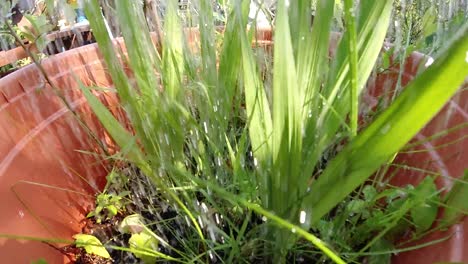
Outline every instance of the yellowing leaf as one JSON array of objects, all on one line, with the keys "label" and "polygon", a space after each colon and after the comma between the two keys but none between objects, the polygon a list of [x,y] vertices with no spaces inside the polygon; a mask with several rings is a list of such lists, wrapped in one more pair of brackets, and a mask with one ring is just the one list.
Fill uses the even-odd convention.
[{"label": "yellowing leaf", "polygon": [[75,243],[76,247],[85,249],[86,253],[91,254],[92,254],[105,258],[111,258],[108,252],[99,240],[95,236],[84,234],[78,234],[73,236],[74,240],[75,238]]},{"label": "yellowing leaf", "polygon": [[133,252],[136,257],[139,258],[145,262],[143,263],[153,263],[156,261],[156,257],[147,255],[139,252],[148,250],[149,251],[153,251],[157,250],[158,245],[158,241],[152,236],[145,232],[143,232],[138,234],[134,234],[130,237],[129,242],[130,248],[132,248],[140,251],[137,252]]}]

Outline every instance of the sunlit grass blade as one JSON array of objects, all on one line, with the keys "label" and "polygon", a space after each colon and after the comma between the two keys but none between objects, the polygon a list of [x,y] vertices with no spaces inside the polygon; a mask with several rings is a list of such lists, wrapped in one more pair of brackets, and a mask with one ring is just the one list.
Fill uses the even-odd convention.
[{"label": "sunlit grass blade", "polygon": [[265,216],[268,221],[271,221],[284,230],[292,234],[297,234],[305,239],[310,242],[325,254],[333,261],[338,264],[345,264],[346,262],[341,259],[328,245],[313,234],[310,233],[303,229],[299,226],[294,224],[270,211],[257,204],[252,203],[241,198],[226,191],[225,189],[214,184],[197,179],[193,180],[199,185],[205,187],[205,186],[211,188],[215,192],[219,194],[225,199],[235,204],[240,204],[249,209],[261,215]]},{"label": "sunlit grass blade", "polygon": [[142,6],[143,3],[139,1],[116,1],[116,10],[121,24],[121,28],[127,50],[129,61],[131,67],[140,92],[143,96],[141,98],[142,100],[155,101],[158,91],[156,88],[158,83],[158,77],[155,73],[160,67],[160,61],[159,54],[157,53],[150,36],[149,30],[145,21]]},{"label": "sunlit grass blade", "polygon": [[303,94],[301,89],[299,89],[293,51],[292,40],[288,18],[288,11],[285,1],[279,1],[278,6],[275,32],[274,53],[273,58],[274,62],[273,71],[273,95],[272,114],[273,122],[272,145],[272,157],[273,163],[271,194],[271,209],[282,216],[288,217],[289,219],[298,217],[295,213],[297,209],[294,203],[299,198],[298,188],[301,171],[300,166],[302,162],[302,114]]},{"label": "sunlit grass blade", "polygon": [[[102,52],[120,99],[125,109],[129,114],[131,122],[137,133],[137,137],[141,142],[144,149],[144,161],[136,164],[162,192],[168,199],[174,201],[189,218],[201,240],[201,245],[206,246],[203,233],[193,214],[177,194],[169,188],[170,182],[178,179],[159,176],[158,171],[161,166],[173,162],[177,164],[183,153],[182,147],[184,140],[179,131],[183,131],[180,119],[184,117],[177,101],[169,104],[157,96],[158,82],[153,82],[156,78],[156,72],[158,60],[156,55],[144,62],[139,61],[147,58],[145,54],[138,54],[142,51],[150,52],[153,48],[146,26],[123,29],[130,61],[134,72],[138,70],[147,72],[140,72],[136,78],[138,88],[133,88],[123,69],[114,49],[113,41],[109,38],[97,0],[90,0],[85,3],[85,8],[96,39]],[[119,11],[125,19],[131,20],[140,14],[139,8],[142,8],[136,3],[124,3],[120,3]],[[130,21],[126,24],[122,23],[123,28],[135,25]],[[122,131],[114,124],[118,131],[107,131],[112,135]],[[156,108],[164,114],[159,115],[159,111],[149,111],[148,107]],[[133,48],[140,48],[143,50],[129,52]],[[136,25],[143,25],[142,21],[138,20]],[[111,118],[106,113],[103,118]],[[147,162],[151,162],[151,167]],[[142,38],[137,37],[141,34]]]},{"label": "sunlit grass blade", "polygon": [[[316,120],[320,110],[319,104],[322,100],[320,94],[321,87],[325,80],[329,66],[328,61],[332,21],[335,3],[332,1],[317,1],[317,8],[322,11],[317,13],[312,26],[312,32],[308,33],[310,29],[303,27],[298,37],[300,40],[297,61],[298,89],[304,89],[304,97],[302,114],[303,118],[305,132],[303,140],[303,162],[302,166],[303,170],[302,181],[306,181],[311,174],[321,154],[316,149],[318,130]],[[310,10],[303,10],[306,21],[311,19]],[[302,192],[306,189],[306,186],[301,186]]]},{"label": "sunlit grass blade", "polygon": [[412,82],[406,88],[390,107],[386,110],[368,127],[344,148],[328,166],[321,176],[313,183],[311,192],[305,200],[304,205],[309,208],[312,213],[312,222],[315,223],[357,187],[375,172],[380,166],[386,162],[408,142],[442,107],[456,91],[468,74],[468,69],[466,59],[466,52],[468,48],[468,36],[466,31],[468,26],[464,27],[461,35],[439,59],[429,68]]},{"label": "sunlit grass blade", "polygon": [[241,75],[242,50],[241,45],[241,37],[238,31],[241,28],[246,28],[247,20],[246,16],[242,13],[237,16],[237,3],[229,15],[223,36],[222,50],[219,56],[218,85],[219,94],[218,101],[213,103],[217,104],[214,106],[219,109],[219,121],[225,128],[224,119],[230,120],[239,114],[240,108],[238,103],[242,96],[242,90],[240,89],[239,78]]},{"label": "sunlit grass blade", "polygon": [[150,173],[150,169],[144,160],[144,154],[140,150],[136,142],[136,138],[125,129],[106,107],[102,103],[96,96],[92,94],[90,90],[81,83],[80,82],[80,87],[91,108],[98,118],[101,123],[104,127],[109,133],[113,140],[123,149],[127,150],[126,157],[132,162],[141,166],[145,173]]},{"label": "sunlit grass blade", "polygon": [[[118,92],[118,94],[122,104],[129,115],[133,125],[137,132],[140,133],[143,131],[142,124],[143,123],[139,112],[139,107],[136,100],[133,99],[137,97],[137,93],[132,87],[128,78],[126,75],[114,49],[114,43],[109,37],[106,25],[102,16],[100,6],[97,0],[90,0],[85,2],[85,10],[91,26],[93,29],[93,33],[98,43],[106,63],[114,84]],[[148,145],[150,144],[145,137],[140,137],[144,145]]]},{"label": "sunlit grass blade", "polygon": [[177,100],[180,94],[182,83],[182,77],[184,74],[184,60],[183,56],[184,52],[183,37],[183,33],[179,19],[176,12],[177,5],[173,0],[168,3],[166,19],[164,26],[165,27],[164,31],[165,33],[162,47],[163,67],[162,65],[163,74],[164,92],[172,99]]},{"label": "sunlit grass blade", "polygon": [[358,58],[356,25],[355,20],[356,20],[355,9],[354,5],[352,0],[344,0],[345,16],[345,21],[347,25],[346,29],[347,29],[349,37],[348,38],[349,55],[348,56],[349,68],[350,68],[349,72],[350,94],[350,120],[351,136],[353,137],[357,135],[359,101],[358,94],[359,96],[358,85]]},{"label": "sunlit grass blade", "polygon": [[[202,66],[202,80],[206,82],[208,89],[216,89],[217,77],[217,64],[215,42],[215,35],[213,14],[213,10],[212,1],[208,0],[199,0],[200,9],[199,7],[200,17],[199,15],[200,23],[200,42]],[[214,91],[209,94],[215,96],[218,94]]]},{"label": "sunlit grass blade", "polygon": [[[241,37],[242,63],[242,72],[244,85],[245,99],[249,131],[253,152],[259,163],[264,165],[271,164],[271,156],[269,155],[271,150],[271,142],[272,124],[270,108],[268,101],[260,75],[256,67],[255,60],[249,39],[242,25],[245,23],[239,23],[238,29],[240,33]],[[236,11],[239,21],[242,21],[242,14],[241,7],[239,4]]]},{"label": "sunlit grass blade", "polygon": [[[343,120],[346,120],[347,115],[350,110],[350,100],[338,100],[341,98],[350,98],[349,82],[346,78],[350,69],[348,64],[349,50],[348,45],[349,31],[346,31],[337,49],[336,55],[331,67],[331,70],[328,76],[328,80],[323,89],[323,95],[326,99],[326,103],[324,103],[317,121],[317,127],[322,127],[320,136],[320,141],[316,150],[320,153],[334,141],[335,135],[339,127],[343,125]],[[357,39],[358,61],[357,67],[359,71],[357,83],[358,93],[360,94],[366,83],[374,66],[382,47],[389,23],[392,7],[392,1],[387,0],[377,1],[368,0],[361,1],[356,11],[359,18]],[[342,117],[338,118],[332,109]]]},{"label": "sunlit grass blade", "polygon": [[156,176],[149,165],[144,159],[144,154],[139,149],[138,145],[134,144],[131,148],[126,147],[129,142],[133,142],[133,137],[122,126],[112,115],[108,109],[90,92],[88,88],[81,86],[82,90],[88,102],[100,121],[116,142],[121,148],[130,149],[127,155],[130,161],[137,165],[150,179],[154,181],[155,185],[166,193],[171,198],[185,211],[197,230],[198,233],[203,241],[203,235],[201,230],[193,215],[192,214],[174,191],[170,190],[159,176]]}]

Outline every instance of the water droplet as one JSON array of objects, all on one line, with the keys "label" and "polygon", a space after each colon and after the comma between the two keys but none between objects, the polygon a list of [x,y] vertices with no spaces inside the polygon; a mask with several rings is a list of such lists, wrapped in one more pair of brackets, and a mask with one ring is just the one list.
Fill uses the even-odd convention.
[{"label": "water droplet", "polygon": [[306,213],[303,209],[300,213],[299,220],[301,224],[304,224],[305,223],[307,214]]},{"label": "water droplet", "polygon": [[203,230],[204,227],[203,222],[200,216],[198,216],[198,221],[201,229],[202,228]]},{"label": "water droplet", "polygon": [[[428,67],[433,64],[434,60],[432,57],[429,57],[426,63],[425,62],[425,67]],[[467,63],[468,61],[468,51],[467,53]]]},{"label": "water droplet", "polygon": [[258,166],[258,162],[256,158],[253,159],[254,165],[256,168]]},{"label": "water droplet", "polygon": [[262,216],[262,221],[265,222],[269,219],[265,216]]},{"label": "water droplet", "polygon": [[383,134],[387,134],[389,131],[391,127],[391,125],[389,124],[387,124],[381,128],[380,133]]},{"label": "water droplet", "polygon": [[296,229],[294,228],[292,228],[291,231],[292,233],[296,233]]},{"label": "water droplet", "polygon": [[468,52],[467,50],[466,55],[465,61],[468,63]]},{"label": "water droplet", "polygon": [[21,219],[22,218],[24,217],[24,213],[21,209],[18,213]]},{"label": "water droplet", "polygon": [[207,124],[206,122],[203,122],[204,129],[205,133],[208,133],[208,129]]},{"label": "water droplet", "polygon": [[202,202],[201,206],[203,211],[206,213],[208,212],[208,208],[205,203]]}]

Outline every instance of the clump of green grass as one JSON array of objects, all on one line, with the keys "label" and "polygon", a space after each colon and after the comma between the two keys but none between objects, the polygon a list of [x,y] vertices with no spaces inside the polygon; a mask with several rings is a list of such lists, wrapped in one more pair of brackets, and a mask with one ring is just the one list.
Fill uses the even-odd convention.
[{"label": "clump of green grass", "polygon": [[[332,260],[337,263],[358,262],[365,256],[376,261],[387,261],[395,248],[394,237],[409,228],[418,234],[427,231],[434,221],[438,202],[438,192],[431,177],[416,187],[384,189],[379,182],[369,182],[370,177],[382,166],[387,164],[410,139],[435,115],[457,90],[468,72],[465,59],[468,42],[466,25],[450,45],[450,52],[442,53],[433,65],[412,82],[392,103],[365,128],[358,128],[359,98],[379,56],[386,34],[392,9],[392,1],[345,1],[345,28],[334,57],[328,58],[335,1],[318,1],[313,26],[311,22],[311,0],[290,1],[289,8],[284,0],[278,2],[274,32],[273,51],[251,48],[255,38],[255,24],[247,31],[249,1],[234,1],[227,5],[228,15],[224,31],[216,33],[211,1],[199,0],[199,14],[198,40],[189,44],[174,2],[169,0],[160,39],[161,52],[155,48],[139,1],[116,1],[116,9],[128,55],[127,62],[133,73],[133,81],[126,75],[112,41],[109,37],[96,0],[88,0],[86,4],[86,11],[122,104],[134,129],[134,133],[127,131],[85,86],[81,89],[103,125],[121,149],[123,154],[150,182],[151,192],[143,191],[141,195],[157,195],[175,214],[176,224],[155,224],[153,230],[155,234],[171,232],[178,247],[174,254],[180,262],[224,261],[229,262],[276,262]],[[138,204],[153,213],[165,211],[147,197],[147,202]]]}]

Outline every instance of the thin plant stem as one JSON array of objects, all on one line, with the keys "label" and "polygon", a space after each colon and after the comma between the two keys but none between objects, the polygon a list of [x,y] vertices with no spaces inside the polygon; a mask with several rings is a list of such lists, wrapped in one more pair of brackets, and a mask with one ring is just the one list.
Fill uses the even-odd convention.
[{"label": "thin plant stem", "polygon": [[265,209],[259,205],[249,202],[230,193],[219,187],[213,184],[209,184],[197,179],[193,179],[199,184],[204,185],[210,188],[214,191],[222,195],[223,198],[232,202],[236,202],[255,212],[264,216],[268,219],[270,219],[280,226],[285,229],[291,230],[292,233],[295,233],[301,236],[305,239],[310,242],[320,250],[337,264],[346,264],[346,262],[342,259],[334,252],[329,248],[327,244],[314,235],[308,232],[302,228],[284,219]]}]

